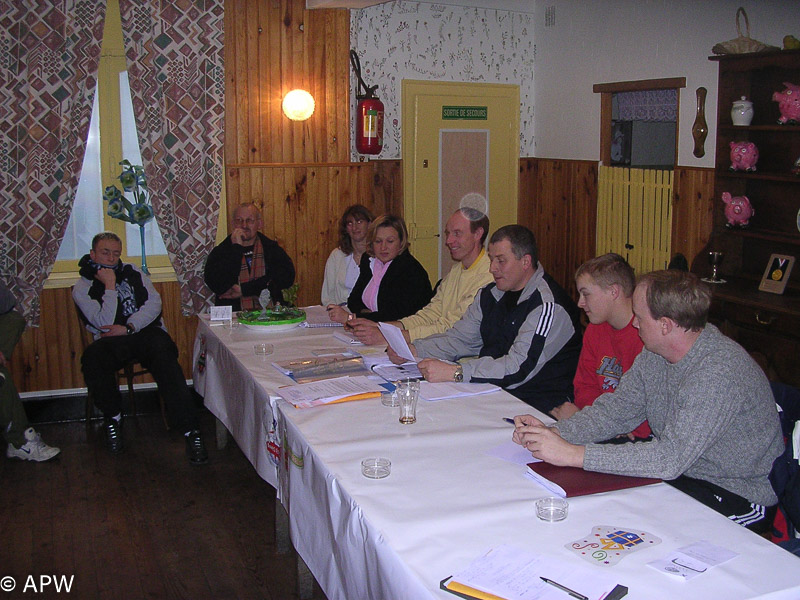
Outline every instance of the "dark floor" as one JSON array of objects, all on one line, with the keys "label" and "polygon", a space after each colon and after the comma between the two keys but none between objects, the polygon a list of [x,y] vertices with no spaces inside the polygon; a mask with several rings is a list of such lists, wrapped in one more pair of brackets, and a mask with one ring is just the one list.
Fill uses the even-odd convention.
[{"label": "dark floor", "polygon": [[[214,417],[204,410],[200,421],[210,455],[210,464],[196,468],[187,462],[182,435],[165,429],[154,401],[142,403],[146,414],[125,419],[126,451],[114,457],[105,450],[97,421],[89,432],[82,422],[42,423],[84,410],[82,399],[63,399],[55,409],[48,402],[26,402],[26,410],[47,443],[61,448],[61,455],[49,463],[29,463],[0,457],[0,588],[5,592],[9,576],[15,578],[16,590],[0,594],[1,598],[61,598],[52,583],[40,594],[41,576],[75,576],[68,597],[81,598],[291,599],[296,597],[294,555],[277,555],[274,537],[275,490],[260,478],[233,441],[223,451],[214,447]],[[315,583],[313,599],[326,598]]]}]

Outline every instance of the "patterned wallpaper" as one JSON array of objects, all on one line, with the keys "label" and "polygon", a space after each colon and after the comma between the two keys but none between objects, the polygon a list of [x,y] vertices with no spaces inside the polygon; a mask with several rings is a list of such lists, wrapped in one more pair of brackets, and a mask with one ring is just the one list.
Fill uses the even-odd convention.
[{"label": "patterned wallpaper", "polygon": [[[363,78],[368,86],[379,85],[377,95],[385,105],[384,144],[379,159],[399,159],[401,155],[401,83],[402,79],[514,84],[520,85],[520,156],[533,156],[533,80],[535,51],[532,15],[491,9],[480,9],[402,1],[391,2],[364,9],[351,11],[351,43],[359,56]],[[351,71],[351,115],[355,115],[355,94],[357,82]],[[359,160],[354,147],[351,151],[354,160]]]}]

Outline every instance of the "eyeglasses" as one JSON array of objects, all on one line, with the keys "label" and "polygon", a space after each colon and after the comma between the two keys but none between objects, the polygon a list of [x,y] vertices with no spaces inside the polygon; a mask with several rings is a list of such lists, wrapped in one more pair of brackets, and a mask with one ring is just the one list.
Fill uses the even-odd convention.
[{"label": "eyeglasses", "polygon": [[350,220],[346,221],[346,227],[347,227],[364,224],[365,220],[363,219],[356,219],[354,220]]},{"label": "eyeglasses", "polygon": [[250,226],[256,223],[256,219],[250,218],[245,219],[239,218],[237,218],[232,222],[236,225],[240,225],[245,224],[249,226]]}]

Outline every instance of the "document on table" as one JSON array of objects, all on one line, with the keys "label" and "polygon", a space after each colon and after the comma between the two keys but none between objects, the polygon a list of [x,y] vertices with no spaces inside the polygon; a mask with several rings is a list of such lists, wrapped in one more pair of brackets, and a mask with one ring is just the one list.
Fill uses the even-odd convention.
[{"label": "document on table", "polygon": [[359,352],[363,358],[365,365],[377,375],[390,382],[394,382],[403,379],[422,379],[422,375],[417,366],[417,362],[407,362],[400,365],[395,365],[383,350],[376,352],[374,347],[365,347],[363,351],[359,348]]},{"label": "document on table", "polygon": [[410,362],[400,365],[396,365],[390,362],[387,364],[382,362],[371,366],[372,371],[384,379],[389,382],[394,382],[405,379],[424,379],[415,362]]},{"label": "document on table", "polygon": [[376,397],[385,389],[378,383],[365,376],[358,376],[350,377],[346,376],[332,379],[328,379],[279,388],[277,394],[297,408],[307,408],[325,404]]},{"label": "document on table", "polygon": [[306,320],[299,325],[302,327],[310,328],[327,327],[342,327],[343,324],[331,321],[326,307],[319,305],[306,307],[302,309],[306,315]]},{"label": "document on table", "polygon": [[688,580],[702,574],[711,568],[728,561],[737,556],[737,553],[704,540],[677,549],[665,558],[647,564],[655,569]]},{"label": "document on table", "polygon": [[365,345],[353,336],[353,334],[345,331],[336,331],[333,335],[333,337],[348,344],[353,345]]},{"label": "document on table", "polygon": [[571,596],[541,579],[546,578],[590,600],[598,600],[609,597],[618,598],[628,590],[616,584],[609,574],[587,567],[528,552],[508,545],[500,545],[474,560],[467,568],[441,583],[442,588],[450,592],[469,594],[473,597],[485,597],[487,593],[506,600],[563,600]]},{"label": "document on table", "polygon": [[335,355],[306,357],[279,362],[273,362],[272,365],[282,373],[293,378],[299,383],[315,380],[339,377],[345,375],[369,375],[370,371],[365,365],[363,359],[357,354],[340,354]]},{"label": "document on table", "polygon": [[400,328],[385,322],[379,322],[378,325],[381,332],[389,345],[398,356],[412,362],[418,362],[418,358],[414,357],[404,337]]},{"label": "document on table", "polygon": [[487,450],[485,454],[516,464],[527,466],[529,463],[539,461],[539,459],[534,458],[529,450],[522,446],[510,440]]},{"label": "document on table", "polygon": [[501,389],[493,384],[483,383],[468,383],[444,382],[434,383],[423,381],[420,386],[420,398],[427,401],[436,401],[444,399],[453,398],[466,397],[490,393]]}]

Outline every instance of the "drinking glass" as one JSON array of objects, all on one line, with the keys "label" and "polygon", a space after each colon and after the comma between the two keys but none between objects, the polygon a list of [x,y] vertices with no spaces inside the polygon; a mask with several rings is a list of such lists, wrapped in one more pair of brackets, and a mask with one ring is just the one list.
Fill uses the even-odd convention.
[{"label": "drinking glass", "polygon": [[710,251],[708,254],[708,261],[712,268],[712,274],[710,278],[703,278],[702,280],[709,283],[719,284],[727,282],[723,279],[718,276],[718,269],[721,264],[725,253],[717,251]]},{"label": "drinking glass", "polygon": [[408,379],[397,383],[397,393],[400,403],[400,423],[405,424],[412,424],[416,422],[416,409],[419,396],[420,386],[420,381]]}]

